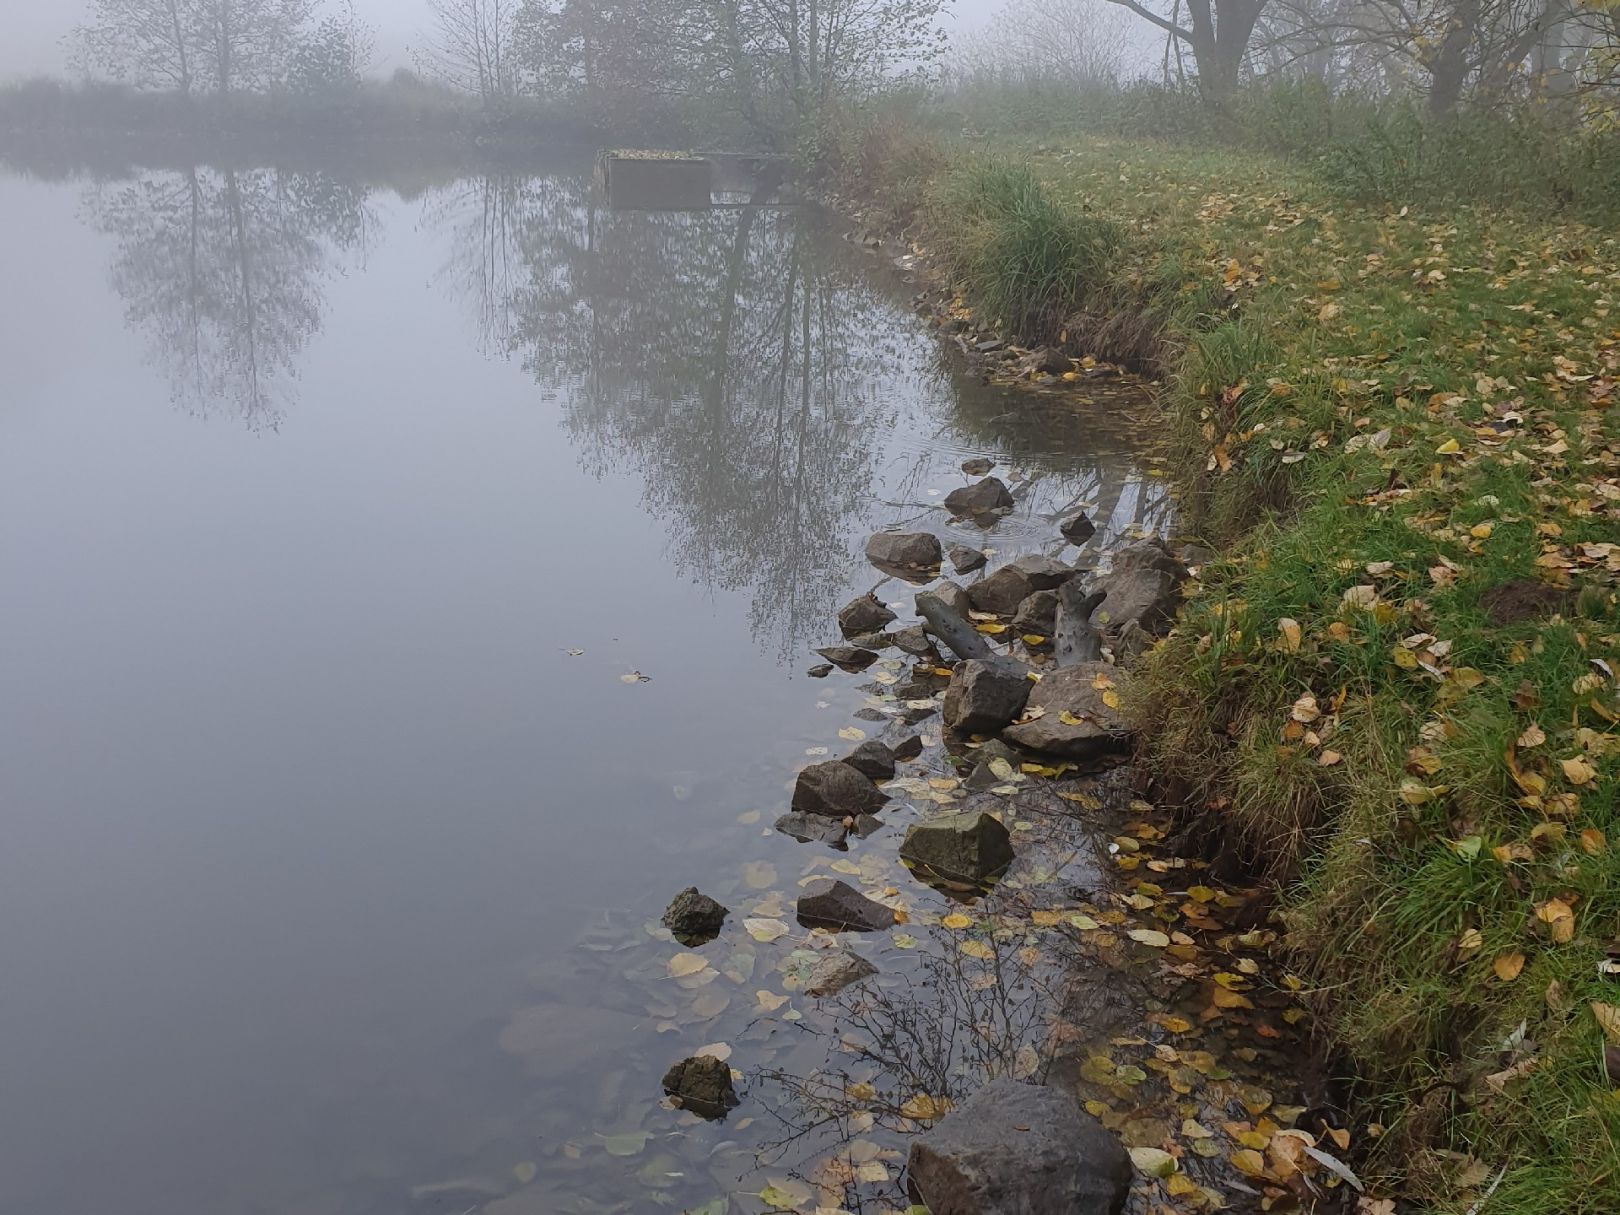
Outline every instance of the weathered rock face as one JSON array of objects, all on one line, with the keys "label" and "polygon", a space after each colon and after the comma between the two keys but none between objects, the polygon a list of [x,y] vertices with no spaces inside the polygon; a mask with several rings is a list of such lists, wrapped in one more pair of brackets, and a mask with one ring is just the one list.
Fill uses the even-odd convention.
[{"label": "weathered rock face", "polygon": [[1032,683],[1019,672],[978,660],[971,660],[958,664],[943,698],[943,715],[946,726],[963,734],[989,734],[1001,730],[1021,714],[1031,693]]},{"label": "weathered rock face", "polygon": [[888,799],[865,774],[844,761],[828,761],[810,765],[799,773],[791,802],[794,811],[840,819],[864,813],[877,813]]},{"label": "weathered rock face", "polygon": [[1058,592],[1051,590],[1041,590],[1035,592],[1023,601],[1011,624],[1012,632],[1019,635],[1034,634],[1050,638],[1054,632],[1058,605]]},{"label": "weathered rock face", "polygon": [[865,552],[868,561],[883,572],[904,578],[910,581],[930,581],[936,576],[943,562],[943,552],[938,538],[929,533],[899,533],[881,532],[871,536],[866,543]]},{"label": "weathered rock face", "polygon": [[854,646],[835,646],[817,649],[815,652],[842,670],[852,673],[857,673],[865,670],[878,659],[878,654],[870,650]]},{"label": "weathered rock face", "polygon": [[847,950],[842,950],[822,958],[812,969],[806,983],[805,993],[816,998],[827,998],[877,973],[877,968],[865,959]]},{"label": "weathered rock face", "polygon": [[947,551],[953,566],[959,574],[971,573],[984,567],[988,561],[987,555],[981,551],[964,545],[954,545]]},{"label": "weathered rock face", "polygon": [[1077,547],[1083,546],[1096,534],[1097,528],[1086,513],[1082,512],[1060,522],[1059,531],[1069,543]]},{"label": "weathered rock face", "polygon": [[1000,568],[987,577],[968,588],[967,595],[974,610],[1008,616],[1016,612],[1020,604],[1036,589],[1026,573],[1011,564]]},{"label": "weathered rock face", "polygon": [[1034,590],[1054,590],[1078,575],[1079,571],[1057,559],[1039,553],[1023,554],[1008,564],[1010,568],[1016,569],[1026,576]]},{"label": "weathered rock face", "polygon": [[719,933],[728,913],[726,908],[715,900],[701,893],[694,887],[688,887],[677,894],[663,915],[663,923],[677,937],[685,941],[711,938]]},{"label": "weathered rock face", "polygon": [[[1026,712],[1032,719],[1009,726],[1002,732],[1006,739],[1028,749],[1073,759],[1091,759],[1121,748],[1128,740],[1128,728],[1119,714],[1102,700],[1118,670],[1100,662],[1084,662],[1047,672],[1029,695]],[[1099,680],[1109,681],[1099,688]]]},{"label": "weathered rock face", "polygon": [[972,608],[972,603],[965,589],[953,582],[943,581],[931,593],[953,612],[965,619]]},{"label": "weathered rock face", "polygon": [[989,1082],[934,1127],[912,1141],[906,1169],[911,1182],[933,1215],[1114,1215],[1122,1209],[1133,1174],[1130,1157],[1118,1140],[1080,1107],[1075,1097],[1058,1090],[1003,1078]]},{"label": "weathered rock face", "polygon": [[837,931],[880,931],[893,926],[896,920],[892,909],[865,897],[844,882],[830,879],[820,879],[806,884],[797,902],[796,909],[798,920],[807,926],[829,927]]},{"label": "weathered rock face", "polygon": [[987,813],[969,810],[911,825],[899,850],[900,857],[930,875],[955,881],[978,883],[1000,874],[1012,863],[1014,853],[1007,827]]},{"label": "weathered rock face", "polygon": [[670,1068],[663,1080],[663,1090],[683,1108],[710,1120],[723,1118],[729,1110],[738,1104],[729,1066],[725,1062],[709,1056],[693,1056],[680,1061]]},{"label": "weathered rock face", "polygon": [[791,812],[778,817],[774,824],[776,830],[803,842],[819,842],[835,847],[842,846],[848,834],[841,819],[821,815]]},{"label": "weathered rock face", "polygon": [[894,778],[896,758],[894,752],[879,740],[869,740],[862,743],[842,761],[875,782]]},{"label": "weathered rock face", "polygon": [[1175,576],[1162,570],[1145,566],[1112,570],[1095,581],[1093,589],[1106,592],[1106,598],[1092,616],[1092,623],[1106,632],[1116,634],[1133,624],[1153,637],[1169,630],[1181,601],[1181,583]]},{"label": "weathered rock face", "polygon": [[999,478],[988,476],[974,484],[956,489],[946,496],[945,505],[952,515],[960,517],[977,517],[1009,512],[1016,505],[1007,487]]},{"label": "weathered rock face", "polygon": [[847,638],[880,631],[897,617],[873,596],[869,594],[854,599],[838,611],[837,618],[841,632]]}]

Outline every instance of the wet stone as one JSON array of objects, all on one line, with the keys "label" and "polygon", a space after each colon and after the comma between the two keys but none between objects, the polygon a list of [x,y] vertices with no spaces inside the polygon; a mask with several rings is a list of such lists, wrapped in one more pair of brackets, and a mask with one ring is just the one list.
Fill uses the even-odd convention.
[{"label": "wet stone", "polygon": [[1054,633],[1058,603],[1058,593],[1052,590],[1038,590],[1023,601],[1011,624],[1012,632],[1021,636],[1031,634],[1049,638]]},{"label": "wet stone", "polygon": [[1113,1215],[1122,1209],[1134,1172],[1124,1147],[1068,1093],[1006,1078],[989,1081],[942,1121],[911,1142],[906,1173],[929,1210],[939,1215]]},{"label": "wet stone", "polygon": [[857,673],[865,670],[878,660],[879,655],[868,649],[852,645],[819,648],[815,652],[843,671]]},{"label": "wet stone", "polygon": [[932,656],[935,652],[932,641],[924,629],[919,625],[912,625],[895,631],[890,635],[893,645],[904,653],[915,657]]},{"label": "wet stone", "polygon": [[676,937],[684,941],[711,939],[718,934],[728,913],[727,909],[711,897],[702,894],[694,887],[688,887],[677,894],[664,913],[662,921]]},{"label": "wet stone", "polygon": [[873,596],[869,594],[855,599],[839,610],[837,617],[840,630],[846,638],[879,631],[896,619],[896,615]]},{"label": "wet stone", "polygon": [[931,593],[953,612],[965,619],[972,608],[972,603],[967,591],[958,584],[944,580]]},{"label": "wet stone", "polygon": [[808,669],[806,673],[811,678],[823,679],[829,676],[835,668],[831,663],[819,664]]},{"label": "wet stone", "polygon": [[1006,485],[999,478],[988,476],[972,485],[958,488],[946,496],[945,505],[954,517],[978,517],[1010,511],[1016,505]]},{"label": "wet stone", "polygon": [[870,536],[865,547],[865,554],[869,562],[882,571],[913,581],[928,581],[935,577],[943,561],[943,552],[938,538],[931,533],[921,532],[905,533],[881,532]]},{"label": "wet stone", "polygon": [[1007,564],[967,589],[967,596],[973,609],[1002,616],[1012,616],[1020,605],[1036,588],[1028,574],[1014,566]]},{"label": "wet stone", "polygon": [[844,882],[830,879],[819,879],[806,885],[797,902],[796,911],[800,923],[812,927],[828,927],[838,931],[880,931],[893,926],[896,917],[891,909],[864,896]]},{"label": "wet stone", "polygon": [[895,772],[895,753],[879,740],[869,740],[862,743],[842,761],[875,782],[893,779]]},{"label": "wet stone", "polygon": [[1097,533],[1096,526],[1086,513],[1081,512],[1061,522],[1059,526],[1060,532],[1069,543],[1077,547],[1083,546]]},{"label": "wet stone", "polygon": [[1008,564],[1008,567],[1017,570],[1026,576],[1035,591],[1054,590],[1075,577],[1079,571],[1055,558],[1037,553],[1023,554]]},{"label": "wet stone", "polygon": [[775,830],[803,842],[819,842],[834,847],[844,846],[847,833],[842,820],[821,815],[790,812],[779,817],[774,824]]},{"label": "wet stone", "polygon": [[791,803],[792,809],[797,812],[841,819],[861,813],[877,813],[888,799],[865,774],[844,761],[829,761],[810,765],[799,772]]},{"label": "wet stone", "polygon": [[663,1080],[663,1090],[683,1108],[711,1120],[723,1118],[729,1110],[738,1104],[729,1066],[725,1062],[709,1056],[694,1056],[682,1060],[670,1068]]},{"label": "wet stone", "polygon": [[988,813],[969,810],[911,825],[899,850],[900,857],[927,874],[954,881],[983,882],[1002,873],[1015,859],[1010,834],[1004,825]]},{"label": "wet stone", "polygon": [[964,545],[953,545],[947,553],[956,572],[960,574],[968,574],[983,568],[988,563],[988,557],[983,551]]},{"label": "wet stone", "polygon": [[983,457],[973,457],[962,462],[961,467],[962,472],[969,476],[982,477],[990,473],[995,466],[995,460]]},{"label": "wet stone", "polygon": [[944,721],[948,727],[962,734],[990,734],[1001,730],[1021,714],[1031,693],[1032,683],[1020,672],[978,660],[971,660],[959,664],[945,693],[943,704]]},{"label": "wet stone", "polygon": [[816,963],[807,979],[805,990],[806,994],[815,998],[830,997],[859,982],[878,973],[877,968],[867,960],[847,950],[841,950],[823,958]]},{"label": "wet stone", "polygon": [[921,736],[912,735],[892,749],[896,760],[907,762],[918,758],[924,750],[924,746]]}]

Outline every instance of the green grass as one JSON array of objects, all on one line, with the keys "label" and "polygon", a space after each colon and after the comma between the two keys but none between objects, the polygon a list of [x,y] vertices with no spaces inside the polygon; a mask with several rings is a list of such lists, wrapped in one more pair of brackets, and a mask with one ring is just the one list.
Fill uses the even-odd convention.
[{"label": "green grass", "polygon": [[[1386,1187],[1460,1214],[1501,1174],[1482,1215],[1612,1211],[1620,1185],[1620,1096],[1606,1078],[1593,1001],[1620,1005],[1620,980],[1601,977],[1597,964],[1620,934],[1620,690],[1607,671],[1620,670],[1620,559],[1601,546],[1620,543],[1620,385],[1620,266],[1620,242],[1611,232],[1507,209],[1349,201],[1333,182],[1264,155],[1076,137],[1058,146],[998,140],[993,161],[956,148],[922,194],[961,217],[967,255],[947,258],[971,305],[1047,327],[1092,289],[1115,306],[1146,300],[1164,356],[1163,410],[1187,528],[1219,550],[1172,634],[1138,666],[1127,694],[1144,731],[1145,760],[1280,890],[1288,940],[1322,1026],[1355,1060],[1363,1167]],[[1570,588],[1570,602],[1539,617],[1493,624],[1489,594],[1515,580]],[[1077,217],[1108,235],[1106,264],[1053,236]]]}]

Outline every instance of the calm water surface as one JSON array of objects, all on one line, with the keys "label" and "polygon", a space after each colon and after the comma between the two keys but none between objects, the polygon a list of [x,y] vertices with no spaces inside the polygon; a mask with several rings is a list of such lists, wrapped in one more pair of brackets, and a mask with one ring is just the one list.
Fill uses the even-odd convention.
[{"label": "calm water surface", "polygon": [[[719,1211],[764,1184],[752,1153],[782,1129],[747,1105],[718,1127],[660,1106],[658,1080],[670,1062],[709,1042],[732,1043],[737,1070],[784,1061],[820,1014],[800,997],[767,1011],[804,933],[757,944],[739,919],[789,908],[797,879],[835,855],[770,833],[797,767],[852,725],[884,737],[884,684],[804,676],[840,602],[880,581],[859,557],[869,531],[902,523],[956,536],[937,507],[965,454],[991,454],[1028,480],[1018,513],[987,539],[1005,555],[1046,544],[1059,509],[1089,501],[1114,532],[1158,523],[1164,501],[1082,409],[1041,408],[955,376],[909,306],[908,288],[805,211],[753,207],[684,215],[601,210],[576,157],[562,171],[449,178],[416,168],[362,182],[319,172],[199,166],[49,180],[0,172],[0,782],[0,1210],[55,1215],[382,1215],[394,1212]],[[694,882],[735,908],[708,982],[676,983],[656,920],[670,894]],[[899,973],[917,953],[871,938],[856,947]],[[846,863],[886,865],[894,836],[858,842]],[[905,889],[925,920],[934,895]]]}]

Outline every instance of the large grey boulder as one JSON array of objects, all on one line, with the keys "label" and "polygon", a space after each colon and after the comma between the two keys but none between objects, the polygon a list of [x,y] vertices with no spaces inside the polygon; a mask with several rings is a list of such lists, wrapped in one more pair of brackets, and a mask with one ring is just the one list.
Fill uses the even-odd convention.
[{"label": "large grey boulder", "polygon": [[1010,567],[1026,575],[1035,591],[1054,590],[1079,574],[1077,569],[1055,558],[1037,553],[1027,553],[1008,563]]},{"label": "large grey boulder", "polygon": [[945,497],[945,506],[953,516],[977,518],[1010,511],[1016,504],[1006,485],[999,478],[988,476],[974,484],[956,489]]},{"label": "large grey boulder", "polygon": [[865,552],[868,561],[883,572],[912,581],[931,581],[938,573],[945,557],[938,537],[926,532],[904,533],[880,532],[871,536],[866,543]]},{"label": "large grey boulder", "polygon": [[1133,624],[1153,637],[1169,630],[1182,599],[1181,584],[1172,574],[1148,566],[1111,570],[1094,581],[1092,589],[1106,592],[1106,599],[1092,614],[1092,623],[1103,632],[1117,635]]},{"label": "large grey boulder", "polygon": [[1039,590],[1027,597],[1020,606],[1011,624],[1012,632],[1019,635],[1034,634],[1049,638],[1054,634],[1058,603],[1058,592],[1053,590]]},{"label": "large grey boulder", "polygon": [[838,611],[837,618],[841,632],[847,639],[880,631],[896,618],[895,614],[869,593],[854,599]]},{"label": "large grey boulder", "polygon": [[799,773],[791,801],[791,809],[799,813],[820,815],[840,819],[864,813],[876,814],[889,799],[865,774],[843,761],[827,761],[807,766]]},{"label": "large grey boulder", "polygon": [[930,875],[955,881],[982,882],[1003,872],[1014,858],[1010,834],[1004,825],[987,813],[972,809],[911,825],[899,850],[900,857]]},{"label": "large grey boulder", "polygon": [[938,1124],[912,1141],[907,1162],[908,1177],[932,1215],[1116,1215],[1123,1207],[1133,1175],[1131,1160],[1123,1145],[1066,1092],[1004,1078],[988,1082]]},{"label": "large grey boulder", "polygon": [[1033,689],[1030,680],[1017,670],[979,660],[970,660],[957,664],[943,698],[943,718],[948,728],[964,734],[989,734],[1000,730],[1020,716]]},{"label": "large grey boulder", "polygon": [[880,931],[895,925],[894,910],[862,895],[842,880],[818,879],[807,884],[797,901],[796,911],[799,921],[806,926],[830,927],[837,931]]},{"label": "large grey boulder", "polygon": [[877,968],[867,960],[847,950],[841,950],[820,959],[812,969],[806,983],[805,993],[816,998],[827,998],[878,973]]},{"label": "large grey boulder", "polygon": [[688,1057],[672,1066],[663,1079],[663,1090],[683,1108],[711,1120],[724,1118],[727,1112],[738,1104],[729,1067],[725,1062],[710,1055]]},{"label": "large grey boulder", "polygon": [[1047,672],[1029,694],[1024,720],[1005,728],[1002,737],[1024,748],[1072,759],[1091,759],[1119,749],[1128,741],[1129,729],[1123,718],[1103,700],[1118,669],[1099,662],[1084,662]]},{"label": "large grey boulder", "polygon": [[984,579],[967,588],[967,596],[973,608],[979,611],[1005,616],[1012,615],[1023,601],[1036,589],[1028,574],[1014,565],[1009,564],[1001,567]]}]

